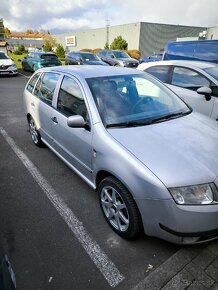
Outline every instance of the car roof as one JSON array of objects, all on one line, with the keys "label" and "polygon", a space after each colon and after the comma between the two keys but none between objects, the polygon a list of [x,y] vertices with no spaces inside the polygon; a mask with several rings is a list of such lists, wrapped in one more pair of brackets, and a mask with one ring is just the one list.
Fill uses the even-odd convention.
[{"label": "car roof", "polygon": [[148,67],[160,65],[170,65],[183,66],[191,68],[197,68],[202,69],[212,67],[216,67],[217,65],[218,64],[208,62],[198,61],[180,60],[167,60],[163,61],[159,61],[150,63],[143,63],[139,66],[144,67]]},{"label": "car roof", "polygon": [[116,76],[123,75],[144,74],[144,72],[131,68],[126,68],[109,66],[94,65],[96,66],[88,65],[75,65],[71,66],[60,66],[56,67],[44,68],[37,71],[51,71],[69,74],[83,78],[103,77],[108,76]]},{"label": "car roof", "polygon": [[86,51],[87,52],[81,51],[71,51],[68,53],[74,53],[87,54],[94,54],[94,53]]},{"label": "car roof", "polygon": [[51,52],[29,52],[32,53],[40,55],[50,54],[51,55],[57,55],[55,53]]}]

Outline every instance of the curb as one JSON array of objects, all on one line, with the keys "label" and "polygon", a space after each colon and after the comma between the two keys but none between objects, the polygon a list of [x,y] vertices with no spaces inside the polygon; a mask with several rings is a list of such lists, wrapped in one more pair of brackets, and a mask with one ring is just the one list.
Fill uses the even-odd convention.
[{"label": "curb", "polygon": [[214,257],[218,256],[218,242],[216,241],[209,244],[208,243],[202,246],[202,244],[200,245],[191,246],[183,247],[162,264],[156,269],[148,276],[131,290],[143,290],[147,289],[152,290],[158,290],[162,288],[176,275],[187,265],[194,259],[202,253],[206,251],[211,253]]}]

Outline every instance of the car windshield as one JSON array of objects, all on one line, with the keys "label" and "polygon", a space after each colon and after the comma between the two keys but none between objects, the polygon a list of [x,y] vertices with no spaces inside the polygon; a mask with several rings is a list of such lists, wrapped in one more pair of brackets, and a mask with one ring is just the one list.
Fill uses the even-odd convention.
[{"label": "car windshield", "polygon": [[87,53],[85,54],[81,54],[82,59],[88,61],[99,61],[100,60],[99,57],[98,58],[95,54]]},{"label": "car windshield", "polygon": [[0,59],[9,59],[5,53],[1,52],[0,53]]},{"label": "car windshield", "polygon": [[218,80],[218,66],[214,67],[211,67],[203,69],[203,70],[209,74],[210,75],[217,80]]},{"label": "car windshield", "polygon": [[126,53],[122,51],[113,51],[113,55],[114,54],[116,58],[130,58],[130,56]]},{"label": "car windshield", "polygon": [[49,58],[49,60],[52,59],[57,59],[57,56],[56,55],[48,54],[42,54],[44,55],[40,55],[42,56],[39,58],[48,60]]},{"label": "car windshield", "polygon": [[185,103],[166,87],[157,80],[147,75],[141,74],[135,74],[131,75],[127,75],[100,77],[86,79],[92,93],[100,115],[105,126],[110,127],[124,126],[125,127],[146,125],[157,122],[161,122],[172,118],[176,118],[191,112]]}]

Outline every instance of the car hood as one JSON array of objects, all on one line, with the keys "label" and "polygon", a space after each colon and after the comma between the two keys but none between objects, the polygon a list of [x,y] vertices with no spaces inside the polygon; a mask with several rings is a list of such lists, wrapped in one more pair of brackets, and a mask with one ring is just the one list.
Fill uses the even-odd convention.
[{"label": "car hood", "polygon": [[100,61],[84,61],[84,64],[91,65],[109,65],[105,63],[106,62]]},{"label": "car hood", "polygon": [[5,66],[8,65],[6,66],[11,65],[15,63],[10,59],[1,59],[0,61],[0,65],[3,65]]},{"label": "car hood", "polygon": [[150,170],[168,187],[173,187],[206,183],[214,181],[218,175],[218,124],[214,121],[197,113],[192,114],[176,119],[170,120],[160,123],[144,126],[128,128],[111,128],[108,131],[120,144],[128,150],[141,162]]},{"label": "car hood", "polygon": [[138,61],[134,59],[130,58],[115,58],[118,60],[122,61],[126,63],[138,63]]}]

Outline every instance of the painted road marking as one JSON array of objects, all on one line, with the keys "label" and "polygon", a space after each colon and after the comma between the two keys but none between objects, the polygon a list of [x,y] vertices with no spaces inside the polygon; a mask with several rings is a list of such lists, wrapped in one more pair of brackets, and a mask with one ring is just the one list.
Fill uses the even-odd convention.
[{"label": "painted road marking", "polygon": [[28,76],[23,74],[19,72],[18,74],[24,76],[24,77],[29,79],[31,76]]},{"label": "painted road marking", "polygon": [[23,151],[19,148],[11,137],[7,133],[1,126],[0,128],[0,132],[15,153],[43,191],[66,223],[85,250],[96,266],[100,271],[103,275],[111,287],[117,286],[120,282],[124,280],[125,278],[116,267],[115,265],[108,257],[93,238],[91,236],[85,228],[82,223],[75,215],[71,210],[58,195],[53,188],[42,175],[36,167],[30,160]]}]

